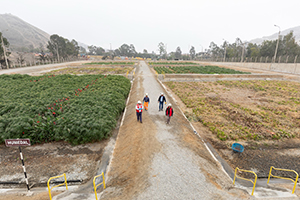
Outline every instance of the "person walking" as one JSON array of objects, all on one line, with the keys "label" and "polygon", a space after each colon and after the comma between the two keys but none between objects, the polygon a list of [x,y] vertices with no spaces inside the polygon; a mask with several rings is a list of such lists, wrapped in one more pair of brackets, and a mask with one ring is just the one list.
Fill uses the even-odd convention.
[{"label": "person walking", "polygon": [[143,106],[141,102],[142,101],[138,101],[136,107],[136,108],[137,121],[141,121],[139,122],[142,123],[142,114]]},{"label": "person walking", "polygon": [[163,93],[162,92],[158,99],[159,105],[159,111],[163,111],[163,103],[165,102],[166,105],[166,99]]},{"label": "person walking", "polygon": [[145,110],[147,111],[148,110],[148,106],[150,102],[150,100],[148,96],[148,93],[146,93],[144,99],[143,98],[144,106]]},{"label": "person walking", "polygon": [[171,104],[168,104],[168,106],[166,110],[167,122],[165,123],[169,124],[170,122],[170,120],[174,113],[173,109]]}]

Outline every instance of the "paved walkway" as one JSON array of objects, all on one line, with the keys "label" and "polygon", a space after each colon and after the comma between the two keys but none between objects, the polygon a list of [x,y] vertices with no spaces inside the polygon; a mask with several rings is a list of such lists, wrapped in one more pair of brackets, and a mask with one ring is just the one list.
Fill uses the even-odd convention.
[{"label": "paved walkway", "polygon": [[[229,195],[217,189],[205,176],[201,169],[201,163],[205,165],[204,159],[198,156],[191,150],[181,144],[180,137],[181,132],[185,129],[193,134],[192,130],[187,128],[189,125],[187,121],[182,124],[178,124],[176,118],[181,118],[182,115],[174,103],[175,114],[170,125],[166,124],[163,118],[164,112],[158,112],[157,100],[159,95],[163,90],[161,86],[152,74],[149,67],[143,62],[141,64],[140,73],[143,78],[143,83],[144,91],[149,93],[152,101],[148,114],[157,126],[156,133],[156,137],[161,145],[161,151],[155,154],[151,166],[151,170],[149,178],[151,186],[146,189],[146,191],[140,194],[137,199],[215,199],[228,199]],[[167,101],[172,103],[172,100],[167,95]],[[160,117],[156,117],[159,113]]]},{"label": "paved walkway", "polygon": [[[150,103],[149,110],[143,112],[143,122],[141,131],[137,128],[136,136],[143,135],[145,130],[144,127],[154,125],[147,133],[148,137],[154,137],[150,140],[156,140],[157,146],[154,150],[149,146],[147,153],[150,151],[151,158],[149,164],[145,165],[146,161],[140,163],[147,174],[140,175],[136,173],[137,180],[134,180],[135,176],[126,176],[127,182],[134,181],[134,186],[121,191],[119,189],[125,187],[126,183],[116,184],[114,189],[110,188],[101,196],[105,199],[201,199],[241,199],[240,193],[247,199],[248,195],[240,191],[231,191],[231,195],[227,188],[232,186],[231,181],[207,150],[200,138],[193,133],[193,130],[178,108],[170,97],[166,94],[167,103],[172,103],[175,113],[171,121],[170,126],[166,124],[165,112],[158,111],[158,106],[157,99],[161,92],[165,92],[145,62],[141,62],[135,78],[136,83],[133,87],[132,104],[127,107],[128,110],[134,109],[137,100],[142,100],[144,93],[148,93],[150,98]],[[112,182],[122,178],[123,172],[118,171],[118,166],[126,156],[124,155],[117,162],[113,160],[111,168],[116,169],[111,171],[109,175],[113,177]],[[126,118],[130,117],[128,112],[125,117],[124,124],[124,128],[120,130],[119,141],[124,133],[131,127],[126,128],[126,124],[131,122]],[[125,144],[117,143],[115,149],[115,154],[117,154],[119,149],[125,149]],[[124,196],[129,190],[136,190],[132,196]],[[136,189],[140,184],[145,186]],[[130,145],[139,145],[132,142]],[[138,128],[141,124],[135,124]],[[128,170],[134,166],[129,166]],[[143,154],[143,150],[139,151]]]}]

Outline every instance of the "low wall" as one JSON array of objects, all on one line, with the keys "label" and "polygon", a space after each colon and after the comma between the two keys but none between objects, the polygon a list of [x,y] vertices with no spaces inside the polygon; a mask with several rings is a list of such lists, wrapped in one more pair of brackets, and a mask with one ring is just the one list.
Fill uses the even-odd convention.
[{"label": "low wall", "polygon": [[239,67],[251,69],[256,69],[270,71],[287,73],[294,74],[300,74],[300,64],[298,63],[257,63],[233,62],[204,62],[200,61],[198,62],[204,65],[209,65],[229,67]]}]

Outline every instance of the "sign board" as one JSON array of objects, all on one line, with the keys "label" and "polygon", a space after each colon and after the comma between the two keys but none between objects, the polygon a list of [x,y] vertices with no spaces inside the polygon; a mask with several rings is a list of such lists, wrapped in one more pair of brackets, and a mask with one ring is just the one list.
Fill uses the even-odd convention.
[{"label": "sign board", "polygon": [[7,147],[16,146],[28,146],[32,145],[30,143],[30,139],[5,139],[5,143]]}]

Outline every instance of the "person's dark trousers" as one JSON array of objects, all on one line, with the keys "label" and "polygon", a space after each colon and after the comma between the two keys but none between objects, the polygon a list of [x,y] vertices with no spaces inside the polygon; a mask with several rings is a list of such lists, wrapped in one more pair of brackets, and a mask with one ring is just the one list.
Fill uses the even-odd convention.
[{"label": "person's dark trousers", "polygon": [[171,116],[167,116],[167,124],[171,123],[170,122]]},{"label": "person's dark trousers", "polygon": [[136,112],[137,116],[137,121],[140,121],[142,124],[142,112]]},{"label": "person's dark trousers", "polygon": [[163,110],[163,102],[159,102],[159,110]]}]

